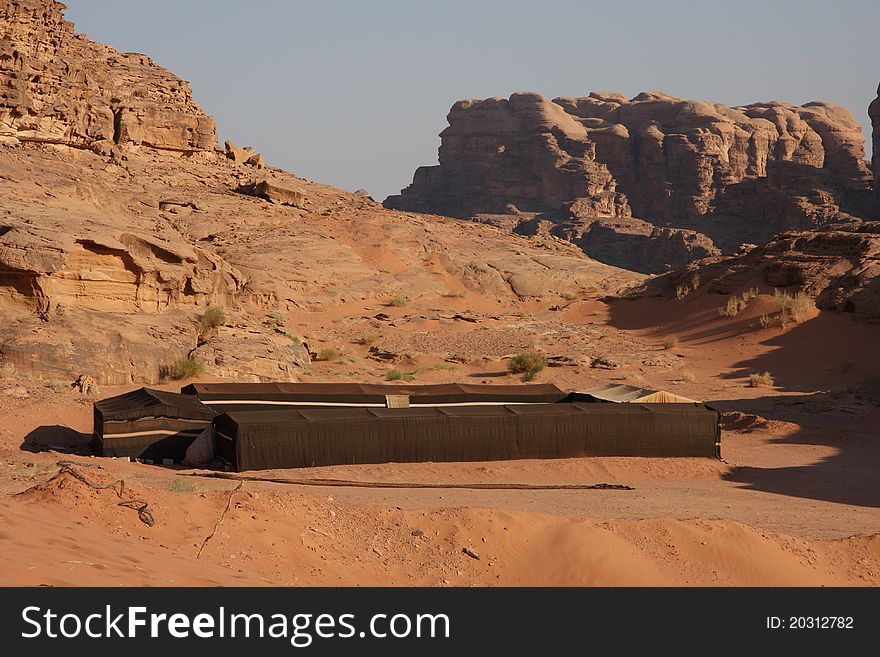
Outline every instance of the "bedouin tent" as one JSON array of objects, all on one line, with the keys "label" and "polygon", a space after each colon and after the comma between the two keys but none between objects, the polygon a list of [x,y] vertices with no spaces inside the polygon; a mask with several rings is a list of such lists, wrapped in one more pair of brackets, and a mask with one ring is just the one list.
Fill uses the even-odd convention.
[{"label": "bedouin tent", "polygon": [[675,456],[720,457],[719,413],[700,404],[622,404],[575,402],[473,406],[389,408],[307,408],[268,411],[230,412],[215,417],[218,455],[239,470],[320,466],[338,464],[437,461],[468,461],[595,456]]},{"label": "bedouin tent", "polygon": [[126,456],[158,461],[165,459],[182,460],[188,447],[199,434],[211,425],[215,412],[191,396],[145,388],[95,402],[94,409],[94,439],[98,453],[105,456]]},{"label": "bedouin tent", "polygon": [[336,383],[198,383],[185,386],[180,393],[193,396],[219,413],[237,411],[276,410],[287,408],[347,407],[352,408],[481,406],[492,405],[534,403],[552,403],[565,400],[567,393],[551,384],[515,385],[444,384],[422,385]]}]

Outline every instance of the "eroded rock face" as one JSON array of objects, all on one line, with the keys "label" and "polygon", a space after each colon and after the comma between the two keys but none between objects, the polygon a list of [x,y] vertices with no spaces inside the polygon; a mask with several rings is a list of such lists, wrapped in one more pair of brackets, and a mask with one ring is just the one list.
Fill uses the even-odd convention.
[{"label": "eroded rock face", "polygon": [[438,166],[419,167],[410,186],[385,201],[387,207],[445,214],[465,218],[481,213],[501,213],[511,204],[522,212],[540,213],[553,220],[586,222],[598,217],[625,218],[633,215],[650,223],[700,231],[729,253],[742,242],[764,242],[781,230],[802,230],[822,225],[863,207],[871,175],[864,161],[864,146],[859,126],[848,109],[819,102],[798,106],[774,102],[735,107],[681,99],[659,93],[643,93],[630,100],[618,94],[594,93],[587,97],[546,99],[536,94],[515,94],[508,98],[456,102],[448,116],[449,127],[442,132]]},{"label": "eroded rock face", "polygon": [[804,291],[816,300],[819,309],[853,313],[855,320],[880,322],[880,222],[856,220],[812,231],[784,233],[764,245],[733,256],[714,258],[692,263],[685,268],[647,282],[647,291],[672,291],[676,286],[691,281],[696,273],[701,281],[711,281],[709,291],[730,294],[755,284]]},{"label": "eroded rock face", "polygon": [[73,24],[64,20],[64,5],[53,0],[0,0],[0,138],[61,144],[77,147],[107,150],[115,144],[128,144],[180,151],[213,149],[216,141],[215,122],[193,102],[189,85],[156,64],[145,55],[119,52],[75,33]]}]

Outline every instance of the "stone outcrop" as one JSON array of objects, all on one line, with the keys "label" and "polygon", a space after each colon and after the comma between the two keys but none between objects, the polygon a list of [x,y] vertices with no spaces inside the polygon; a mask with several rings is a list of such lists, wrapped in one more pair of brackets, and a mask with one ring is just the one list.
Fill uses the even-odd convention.
[{"label": "stone outcrop", "polygon": [[120,52],[75,33],[73,24],[64,20],[64,4],[49,0],[0,0],[0,136],[7,144],[10,140],[43,142],[107,151],[115,145],[139,145],[176,151],[213,150],[216,142],[215,122],[193,102],[189,85],[141,54]]},{"label": "stone outcrop", "polygon": [[503,98],[456,102],[448,116],[449,126],[441,134],[438,166],[419,167],[410,186],[385,200],[385,206],[468,218],[481,213],[504,213],[512,205],[520,212],[540,214],[553,221],[589,223],[598,217],[622,219],[634,216],[653,224],[694,230],[707,234],[717,246],[730,253],[742,242],[765,242],[778,231],[810,229],[861,211],[871,183],[860,128],[847,109],[818,101],[799,106],[776,102],[734,107],[680,99],[660,93],[643,93],[630,100],[619,94],[594,93],[587,97],[549,100],[530,92]]},{"label": "stone outcrop", "polygon": [[755,285],[760,285],[804,291],[816,300],[819,309],[853,313],[854,319],[880,323],[880,222],[855,220],[811,231],[782,233],[763,246],[744,250],[741,254],[697,261],[684,268],[648,282],[645,289],[650,292],[671,294],[677,286],[686,284],[697,275],[701,281],[709,282],[709,292],[731,294]]}]

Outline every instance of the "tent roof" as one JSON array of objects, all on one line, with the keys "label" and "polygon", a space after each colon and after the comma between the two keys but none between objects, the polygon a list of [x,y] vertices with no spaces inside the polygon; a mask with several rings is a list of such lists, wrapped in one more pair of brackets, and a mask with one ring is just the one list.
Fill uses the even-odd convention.
[{"label": "tent roof", "polygon": [[615,402],[666,403],[698,403],[697,400],[692,399],[666,391],[660,391],[642,388],[625,384],[602,384],[583,390],[576,391],[580,394],[587,394],[599,399]]},{"label": "tent roof", "polygon": [[181,389],[181,394],[190,395],[241,393],[259,394],[267,393],[325,395],[396,395],[425,396],[461,394],[478,395],[516,395],[541,396],[565,393],[554,384],[531,384],[497,385],[452,383],[444,384],[373,384],[351,383],[193,383]]},{"label": "tent roof", "polygon": [[410,405],[462,403],[488,403],[511,402],[550,403],[564,400],[567,393],[551,384],[519,385],[441,384],[423,385],[401,384],[321,383],[207,383],[187,385],[181,392],[186,395],[193,395],[203,402],[215,406],[229,407],[243,404],[270,403],[306,405],[311,404],[320,405],[337,404],[386,406],[386,396],[405,396],[411,398]]},{"label": "tent roof", "polygon": [[197,398],[176,393],[145,388],[141,388],[130,392],[95,402],[95,408],[101,415],[104,420],[116,420],[137,419],[145,417],[168,417],[210,420],[215,414],[210,408],[200,402]]}]

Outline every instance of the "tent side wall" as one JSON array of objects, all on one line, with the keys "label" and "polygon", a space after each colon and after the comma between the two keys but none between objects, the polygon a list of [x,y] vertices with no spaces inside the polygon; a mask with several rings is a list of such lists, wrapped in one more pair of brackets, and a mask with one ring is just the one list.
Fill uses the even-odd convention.
[{"label": "tent side wall", "polygon": [[619,405],[578,404],[513,406],[475,412],[469,409],[394,409],[330,412],[238,413],[217,417],[218,453],[238,470],[320,466],[338,464],[437,461],[469,461],[596,456],[685,456],[718,457],[718,413],[704,407],[685,407],[681,404]]},{"label": "tent side wall", "polygon": [[192,442],[203,430],[211,425],[211,421],[161,417],[147,417],[133,420],[117,421],[100,421],[96,412],[95,435],[95,449],[101,456],[123,456],[160,461],[167,459],[182,461],[187,449]]}]

